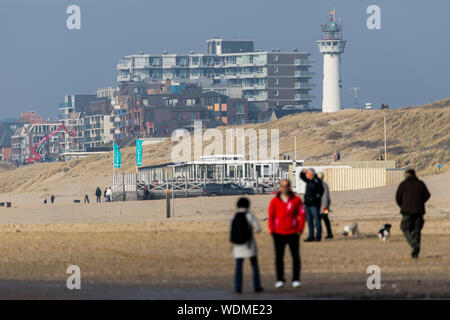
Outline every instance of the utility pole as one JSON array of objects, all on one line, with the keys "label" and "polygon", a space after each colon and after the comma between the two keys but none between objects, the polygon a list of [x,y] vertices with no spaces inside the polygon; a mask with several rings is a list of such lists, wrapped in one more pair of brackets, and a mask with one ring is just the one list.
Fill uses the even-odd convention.
[{"label": "utility pole", "polygon": [[385,155],[384,159],[386,162],[387,158],[387,133],[386,120],[386,116],[384,116],[384,151]]},{"label": "utility pole", "polygon": [[[360,89],[359,87],[355,87],[350,89],[353,90],[354,94],[355,105],[355,109],[358,109],[358,92]],[[360,109],[363,110],[363,108]]]},{"label": "utility pole", "polygon": [[296,163],[297,155],[297,147],[296,136],[294,136],[294,145],[295,143],[294,150],[294,160]]}]

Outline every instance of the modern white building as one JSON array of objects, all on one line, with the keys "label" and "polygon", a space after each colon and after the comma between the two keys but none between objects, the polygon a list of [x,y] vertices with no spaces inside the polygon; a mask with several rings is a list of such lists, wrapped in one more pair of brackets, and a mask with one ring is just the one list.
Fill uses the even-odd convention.
[{"label": "modern white building", "polygon": [[331,112],[336,112],[342,109],[341,87],[342,88],[340,69],[340,63],[341,55],[344,51],[346,42],[343,38],[343,24],[336,22],[335,12],[333,10],[330,15],[330,21],[325,25],[321,26],[323,34],[322,39],[317,41],[320,51],[324,55],[323,74],[323,89],[322,112],[326,113]]},{"label": "modern white building", "polygon": [[171,54],[166,53],[160,54],[140,54],[130,55],[122,58],[117,66],[119,74],[117,79],[119,83],[134,82],[158,82],[170,79],[175,82],[183,83],[188,82],[202,83],[202,87],[225,94],[226,87],[235,89],[239,87],[240,98],[244,98],[253,102],[265,102],[271,107],[289,105],[297,105],[308,106],[315,96],[310,93],[315,86],[311,79],[316,73],[310,70],[315,61],[310,59],[310,54],[298,52],[295,48],[292,52],[281,52],[278,48],[267,51],[260,49],[254,49],[253,41],[247,40],[227,40],[216,38],[207,41],[207,53]]}]

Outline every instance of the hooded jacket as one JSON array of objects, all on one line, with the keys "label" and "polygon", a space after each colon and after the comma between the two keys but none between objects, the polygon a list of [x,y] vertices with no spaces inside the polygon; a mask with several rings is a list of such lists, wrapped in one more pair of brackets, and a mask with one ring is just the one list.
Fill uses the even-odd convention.
[{"label": "hooded jacket", "polygon": [[289,235],[303,232],[305,221],[305,216],[306,216],[302,200],[293,193],[289,197],[288,201],[284,202],[279,191],[276,196],[271,201],[268,210],[268,227],[271,234]]}]

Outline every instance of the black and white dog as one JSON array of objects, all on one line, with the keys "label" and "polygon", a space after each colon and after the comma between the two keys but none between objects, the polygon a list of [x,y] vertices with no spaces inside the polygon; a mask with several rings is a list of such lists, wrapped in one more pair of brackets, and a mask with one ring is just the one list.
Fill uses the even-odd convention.
[{"label": "black and white dog", "polygon": [[379,239],[385,242],[390,240],[390,234],[391,224],[384,224],[379,230],[378,235]]}]

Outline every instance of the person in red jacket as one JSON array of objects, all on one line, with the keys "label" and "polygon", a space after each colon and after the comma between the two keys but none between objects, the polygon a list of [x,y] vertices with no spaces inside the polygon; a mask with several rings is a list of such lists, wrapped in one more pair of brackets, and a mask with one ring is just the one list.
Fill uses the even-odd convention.
[{"label": "person in red jacket", "polygon": [[300,277],[300,273],[301,263],[299,249],[299,242],[300,236],[303,231],[305,223],[305,212],[302,200],[292,191],[290,180],[282,180],[280,184],[280,190],[270,202],[268,210],[268,228],[273,237],[275,250],[276,261],[276,267],[277,281],[275,285],[276,288],[281,288],[285,286],[284,271],[284,253],[286,245],[289,245],[290,250],[293,262],[293,271],[292,286],[296,288],[301,286]]}]

